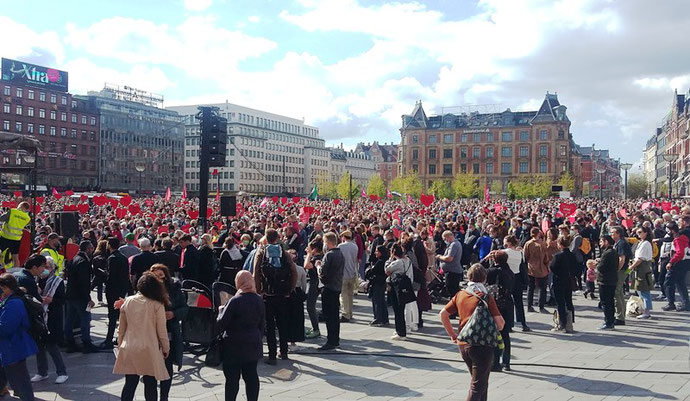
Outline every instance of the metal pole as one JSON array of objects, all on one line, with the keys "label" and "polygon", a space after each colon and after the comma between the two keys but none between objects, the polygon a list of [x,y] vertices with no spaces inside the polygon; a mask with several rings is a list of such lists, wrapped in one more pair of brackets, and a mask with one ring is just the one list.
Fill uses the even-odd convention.
[{"label": "metal pole", "polygon": [[287,195],[286,182],[286,174],[285,159],[285,155],[283,155],[282,158],[282,164],[283,182],[283,195],[285,196]]},{"label": "metal pole", "polygon": [[671,200],[672,198],[672,192],[671,188],[672,182],[672,165],[673,164],[669,163],[668,186],[668,199]]},{"label": "metal pole", "polygon": [[209,167],[209,156],[210,148],[209,137],[213,112],[212,107],[199,107],[200,111],[199,116],[201,121],[200,148],[200,170],[199,175],[200,179],[199,202],[199,217],[201,221],[202,231],[206,233],[207,223],[208,195]]},{"label": "metal pole", "polygon": [[627,199],[628,193],[628,171],[626,168],[624,175],[625,182],[624,185],[624,199],[628,200]]},{"label": "metal pole", "polygon": [[599,200],[602,201],[603,199],[603,173],[600,173],[599,182],[599,189],[600,195]]},{"label": "metal pole", "polygon": [[221,173],[222,172],[218,171],[217,176],[217,192],[220,193],[220,189]]},{"label": "metal pole", "polygon": [[140,171],[139,174],[139,194],[141,197],[142,191],[142,171]]},{"label": "metal pole", "polygon": [[353,205],[352,186],[352,176],[349,172],[349,195],[350,211],[354,210],[353,209]]},{"label": "metal pole", "polygon": [[32,174],[32,202],[31,219],[30,248],[30,252],[32,255],[34,251],[36,230],[35,223],[35,218],[37,190],[37,163],[38,151],[36,148],[34,151],[34,164]]}]

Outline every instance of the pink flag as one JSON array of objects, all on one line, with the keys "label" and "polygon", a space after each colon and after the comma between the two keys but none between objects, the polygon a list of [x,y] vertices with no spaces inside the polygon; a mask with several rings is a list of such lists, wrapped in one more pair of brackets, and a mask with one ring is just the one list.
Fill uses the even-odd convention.
[{"label": "pink flag", "polygon": [[412,203],[413,201],[413,199],[411,195],[407,194],[407,201],[408,203]]},{"label": "pink flag", "polygon": [[171,191],[170,187],[167,187],[165,198],[165,202],[169,202],[170,198],[171,198]]},{"label": "pink flag", "polygon": [[361,192],[361,197],[363,198],[367,198],[367,196],[365,191],[362,187]]},{"label": "pink flag", "polygon": [[490,202],[490,194],[488,186],[485,185],[484,194],[484,201],[486,202]]},{"label": "pink flag", "polygon": [[220,199],[219,188],[217,188],[217,192],[215,197],[215,201],[218,202]]},{"label": "pink flag", "polygon": [[390,190],[387,189],[386,191],[386,195],[388,199],[392,199],[392,195],[390,191]]},{"label": "pink flag", "polygon": [[182,199],[185,200],[187,199],[187,194],[186,185],[184,186],[183,187]]},{"label": "pink flag", "polygon": [[261,209],[262,208],[265,208],[268,201],[268,197],[264,197],[264,198],[260,204]]}]

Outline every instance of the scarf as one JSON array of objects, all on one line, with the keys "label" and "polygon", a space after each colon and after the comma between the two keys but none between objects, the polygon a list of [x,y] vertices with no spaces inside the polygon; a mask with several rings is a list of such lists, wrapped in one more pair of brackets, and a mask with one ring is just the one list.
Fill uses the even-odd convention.
[{"label": "scarf", "polygon": [[[51,272],[46,281],[46,283],[41,295],[44,297],[54,297],[55,293],[60,285],[63,281],[60,277],[56,276],[51,270]],[[50,304],[45,304],[47,305],[43,305],[45,321],[47,322],[48,316],[47,311]]]},{"label": "scarf", "polygon": [[467,284],[467,289],[466,287],[465,291],[472,294],[476,294],[480,293],[484,294],[488,294],[488,292],[486,288],[483,283],[478,283],[470,281]]},{"label": "scarf", "polygon": [[235,285],[237,289],[237,294],[246,293],[256,293],[255,283],[253,275],[249,271],[243,270],[236,275],[235,280]]}]

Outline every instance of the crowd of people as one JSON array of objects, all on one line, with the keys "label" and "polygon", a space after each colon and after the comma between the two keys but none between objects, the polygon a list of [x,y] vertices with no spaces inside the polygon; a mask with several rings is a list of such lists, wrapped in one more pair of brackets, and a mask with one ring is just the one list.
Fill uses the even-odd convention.
[{"label": "crowd of people", "polygon": [[[31,383],[48,379],[48,354],[54,362],[58,385],[69,380],[61,352],[95,352],[114,348],[117,355],[113,373],[126,375],[121,399],[131,401],[141,378],[144,384],[146,401],[169,399],[174,365],[181,365],[185,342],[181,328],[189,307],[180,282],[191,279],[210,289],[214,281],[232,284],[238,292],[219,309],[216,326],[226,383],[226,400],[237,398],[240,377],[244,380],[248,400],[259,399],[257,364],[263,357],[264,336],[268,351],[264,361],[271,366],[289,358],[297,342],[318,341],[320,351],[332,351],[341,346],[340,325],[360,321],[376,327],[392,327],[391,341],[403,341],[423,328],[433,301],[447,303],[439,316],[452,342],[457,345],[473,377],[468,400],[486,400],[489,372],[510,370],[512,331],[517,326],[527,333],[529,313],[554,313],[554,332],[566,334],[575,331],[574,295],[595,298],[603,312],[602,331],[626,324],[627,295],[634,293],[640,298],[639,319],[652,319],[652,290],[659,289],[664,311],[690,311],[685,279],[690,261],[690,208],[685,201],[564,199],[508,200],[436,200],[429,205],[416,201],[358,200],[352,203],[298,198],[239,198],[236,216],[220,216],[213,200],[208,212],[208,229],[204,230],[195,200],[74,195],[41,197],[38,208],[27,201],[7,206],[0,235],[0,251],[9,251],[4,260],[15,272],[0,275],[0,386],[6,394],[8,384],[22,400],[33,400]],[[35,252],[22,262],[17,257],[21,233],[30,210],[36,210]],[[80,207],[80,230],[66,239],[55,229],[54,212]],[[95,344],[90,333],[92,307],[107,306],[108,329],[104,340]],[[352,313],[356,293],[366,294],[371,303],[370,319]],[[482,323],[496,331],[492,339],[481,339],[475,326]],[[31,377],[26,360],[36,354],[38,371]],[[42,305],[43,330],[31,303]],[[76,255],[69,255],[68,247],[76,248]],[[79,327],[79,342],[73,333]]]}]

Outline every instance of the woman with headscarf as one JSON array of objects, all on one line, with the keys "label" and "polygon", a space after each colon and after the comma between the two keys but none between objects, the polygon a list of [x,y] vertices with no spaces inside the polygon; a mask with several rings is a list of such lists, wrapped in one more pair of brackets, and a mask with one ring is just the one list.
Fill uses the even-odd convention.
[{"label": "woman with headscarf", "polygon": [[244,270],[238,273],[235,278],[236,294],[221,308],[217,321],[217,332],[222,335],[222,347],[223,371],[226,379],[225,392],[225,400],[236,400],[239,389],[240,374],[245,382],[247,401],[258,401],[259,389],[259,380],[257,370],[257,361],[263,357],[263,346],[262,339],[265,327],[265,313],[263,300],[256,292],[254,277],[248,271]]}]

